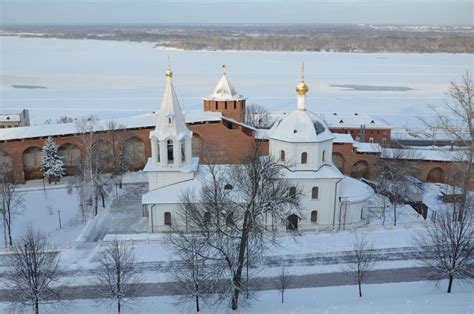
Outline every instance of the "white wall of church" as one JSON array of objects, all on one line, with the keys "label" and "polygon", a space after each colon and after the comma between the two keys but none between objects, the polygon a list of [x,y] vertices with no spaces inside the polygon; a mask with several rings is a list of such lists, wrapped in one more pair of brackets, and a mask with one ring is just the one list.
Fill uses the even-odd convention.
[{"label": "white wall of church", "polygon": [[149,191],[150,191],[169,185],[184,181],[193,179],[194,175],[194,172],[190,172],[186,173],[185,172],[169,171],[163,171],[161,172],[147,172],[148,178],[149,187]]},{"label": "white wall of church", "polygon": [[[335,211],[334,203],[337,199],[336,195],[338,194],[336,190],[336,179],[325,179],[317,180],[313,179],[309,180],[303,180],[289,180],[292,186],[296,186],[303,195],[301,197],[301,204],[302,208],[301,215],[301,226],[306,225],[333,225],[334,209]],[[311,211],[317,211],[317,221],[313,223],[311,221]],[[314,187],[318,188],[317,198],[312,199],[312,191]]]},{"label": "white wall of church", "polygon": [[179,209],[180,205],[178,204],[155,204],[153,205],[147,205],[148,214],[149,220],[149,228],[151,232],[170,232],[170,226],[165,224],[165,213],[170,213],[171,224],[183,224],[179,221],[177,213]]},{"label": "white wall of church", "polygon": [[[328,141],[319,143],[292,143],[271,139],[269,142],[269,153],[277,160],[281,158],[281,151],[285,151],[285,163],[290,167],[300,170],[315,170],[324,164],[332,164],[332,141]],[[306,152],[306,163],[302,164],[302,154]],[[324,154],[324,160],[322,159]]]}]

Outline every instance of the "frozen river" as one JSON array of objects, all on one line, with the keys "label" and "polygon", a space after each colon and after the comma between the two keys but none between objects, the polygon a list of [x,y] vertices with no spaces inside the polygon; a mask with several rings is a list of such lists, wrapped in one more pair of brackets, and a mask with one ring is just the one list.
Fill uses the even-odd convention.
[{"label": "frozen river", "polygon": [[102,118],[120,117],[159,110],[168,55],[171,59],[175,87],[184,110],[198,110],[202,108],[201,98],[212,91],[222,72],[221,65],[227,64],[229,78],[238,92],[248,97],[248,103],[259,103],[276,112],[284,112],[295,108],[296,96],[294,88],[298,81],[301,61],[305,63],[305,78],[310,90],[307,102],[309,109],[318,112],[363,112],[379,116],[398,126],[414,126],[419,124],[416,117],[426,112],[426,104],[440,104],[443,100],[450,81],[459,79],[466,70],[473,71],[474,55],[461,54],[338,53],[288,52],[229,52],[181,51],[153,49],[153,43],[141,43],[83,40],[36,39],[1,37],[1,93],[0,112],[15,112],[29,107],[32,123],[41,124],[48,118],[56,118],[62,115],[74,116],[95,114]]}]

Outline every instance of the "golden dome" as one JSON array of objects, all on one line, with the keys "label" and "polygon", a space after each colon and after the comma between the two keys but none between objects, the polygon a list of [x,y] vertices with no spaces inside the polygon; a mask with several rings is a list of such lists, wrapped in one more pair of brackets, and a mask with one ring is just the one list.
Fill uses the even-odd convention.
[{"label": "golden dome", "polygon": [[173,75],[173,73],[169,67],[168,69],[165,73],[165,76],[171,78]]},{"label": "golden dome", "polygon": [[300,96],[304,96],[308,91],[308,86],[303,82],[305,81],[300,81],[300,82],[296,87],[296,91]]},{"label": "golden dome", "polygon": [[301,73],[301,77],[300,82],[296,87],[296,92],[301,96],[305,96],[309,89],[307,85],[305,84],[304,79],[304,62],[302,65]]}]

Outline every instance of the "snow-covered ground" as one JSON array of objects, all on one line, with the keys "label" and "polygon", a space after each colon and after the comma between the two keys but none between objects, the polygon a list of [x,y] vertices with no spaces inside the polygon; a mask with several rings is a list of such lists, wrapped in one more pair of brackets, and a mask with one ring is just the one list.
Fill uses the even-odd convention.
[{"label": "snow-covered ground", "polygon": [[[14,241],[20,238],[26,227],[30,224],[37,230],[45,234],[50,244],[62,247],[73,246],[85,226],[79,208],[79,199],[76,190],[68,193],[68,183],[73,177],[64,177],[58,185],[46,184],[44,189],[42,180],[30,180],[23,185],[19,185],[18,190],[23,195],[23,204],[12,218],[12,236]],[[120,230],[120,226],[127,225],[126,233],[132,232],[131,220],[135,219],[137,223],[136,227],[143,231],[143,224],[137,216],[141,216],[140,198],[143,188],[139,188],[147,180],[143,172],[133,172],[126,174],[123,181],[126,187],[123,192],[130,192],[130,195],[135,195],[134,212],[123,202],[108,204],[106,212],[98,218],[102,236],[106,233],[116,233]],[[3,247],[4,239],[3,228],[0,223],[0,247]],[[114,193],[111,193],[109,200],[114,199]],[[59,214],[61,218],[61,230],[59,226]],[[91,235],[95,240],[100,235]]]},{"label": "snow-covered ground", "polygon": [[[310,90],[308,96],[307,107],[316,112],[351,112],[368,113],[384,118],[396,126],[419,126],[420,122],[416,118],[417,114],[426,114],[426,104],[440,104],[450,81],[458,79],[467,70],[473,70],[472,55],[466,54],[345,53],[287,52],[189,51],[178,51],[153,49],[153,43],[141,43],[88,40],[74,40],[1,37],[0,112],[17,112],[25,107],[31,109],[30,115],[33,123],[40,124],[49,118],[56,118],[66,114],[72,116],[96,114],[103,118],[115,118],[158,110],[163,90],[167,56],[171,58],[175,84],[181,104],[186,111],[202,109],[201,97],[210,94],[222,73],[221,64],[227,64],[230,79],[238,92],[248,97],[248,103],[258,103],[266,106],[273,112],[287,112],[295,107],[296,97],[293,86],[298,82],[300,63],[305,62],[305,78]],[[408,87],[412,90],[400,91],[388,91],[378,88],[363,89],[372,86]],[[348,89],[337,85],[358,84],[362,89]],[[12,87],[15,85],[25,85],[47,87],[42,89]]]},{"label": "snow-covered ground", "polygon": [[[363,297],[359,298],[356,286],[346,286],[298,289],[290,289],[285,292],[285,302],[281,305],[281,298],[277,291],[264,291],[256,294],[256,299],[250,307],[240,309],[237,313],[382,313],[472,313],[474,309],[474,287],[462,285],[455,281],[453,293],[448,295],[445,291],[446,283],[442,281],[438,287],[432,282],[422,282],[363,285]],[[156,313],[158,309],[160,313],[194,313],[193,304],[179,303],[172,297],[148,297],[135,299],[133,303],[125,307],[125,313]],[[112,313],[116,311],[113,304],[98,303],[92,300],[77,300],[66,302],[64,306],[55,307],[50,305],[44,306],[43,311],[51,314],[62,313],[77,314]],[[224,305],[214,306],[201,304],[201,313],[226,313],[231,311]],[[0,303],[0,312],[7,312],[8,304]]]},{"label": "snow-covered ground", "polygon": [[[19,239],[28,225],[32,225],[35,229],[40,231],[45,234],[51,244],[69,244],[74,242],[84,226],[81,222],[77,193],[67,193],[67,189],[65,184],[47,186],[47,190],[43,190],[43,186],[40,179],[19,187],[18,191],[22,194],[24,200],[23,205],[13,217],[12,222],[12,236],[14,241]],[[4,239],[3,228],[0,226],[0,244],[3,248]],[[59,214],[61,217],[61,230],[59,227]]]}]

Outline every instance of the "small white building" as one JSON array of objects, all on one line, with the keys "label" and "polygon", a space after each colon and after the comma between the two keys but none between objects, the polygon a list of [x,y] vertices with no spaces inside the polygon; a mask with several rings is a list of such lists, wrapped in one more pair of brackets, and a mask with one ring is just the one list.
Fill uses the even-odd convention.
[{"label": "small white building", "polygon": [[[367,220],[367,202],[373,192],[368,186],[359,181],[343,175],[332,163],[332,148],[335,137],[321,118],[306,109],[305,100],[308,89],[302,76],[296,90],[298,94],[296,110],[279,119],[268,132],[270,156],[286,166],[284,174],[290,185],[290,195],[293,189],[302,192],[302,212],[289,214],[287,225],[278,226],[279,230],[292,229],[306,230],[327,229],[342,229],[351,226],[364,224]],[[169,232],[171,223],[178,223],[176,212],[180,206],[181,193],[191,188],[198,192],[202,179],[207,174],[205,167],[199,165],[199,159],[191,156],[192,148],[192,133],[187,127],[172,82],[172,72],[168,69],[166,76],[167,82],[161,108],[157,116],[157,124],[155,130],[150,133],[152,148],[152,156],[148,161],[144,171],[148,174],[149,184],[149,192],[143,195],[142,203],[149,218],[150,232]]]}]

